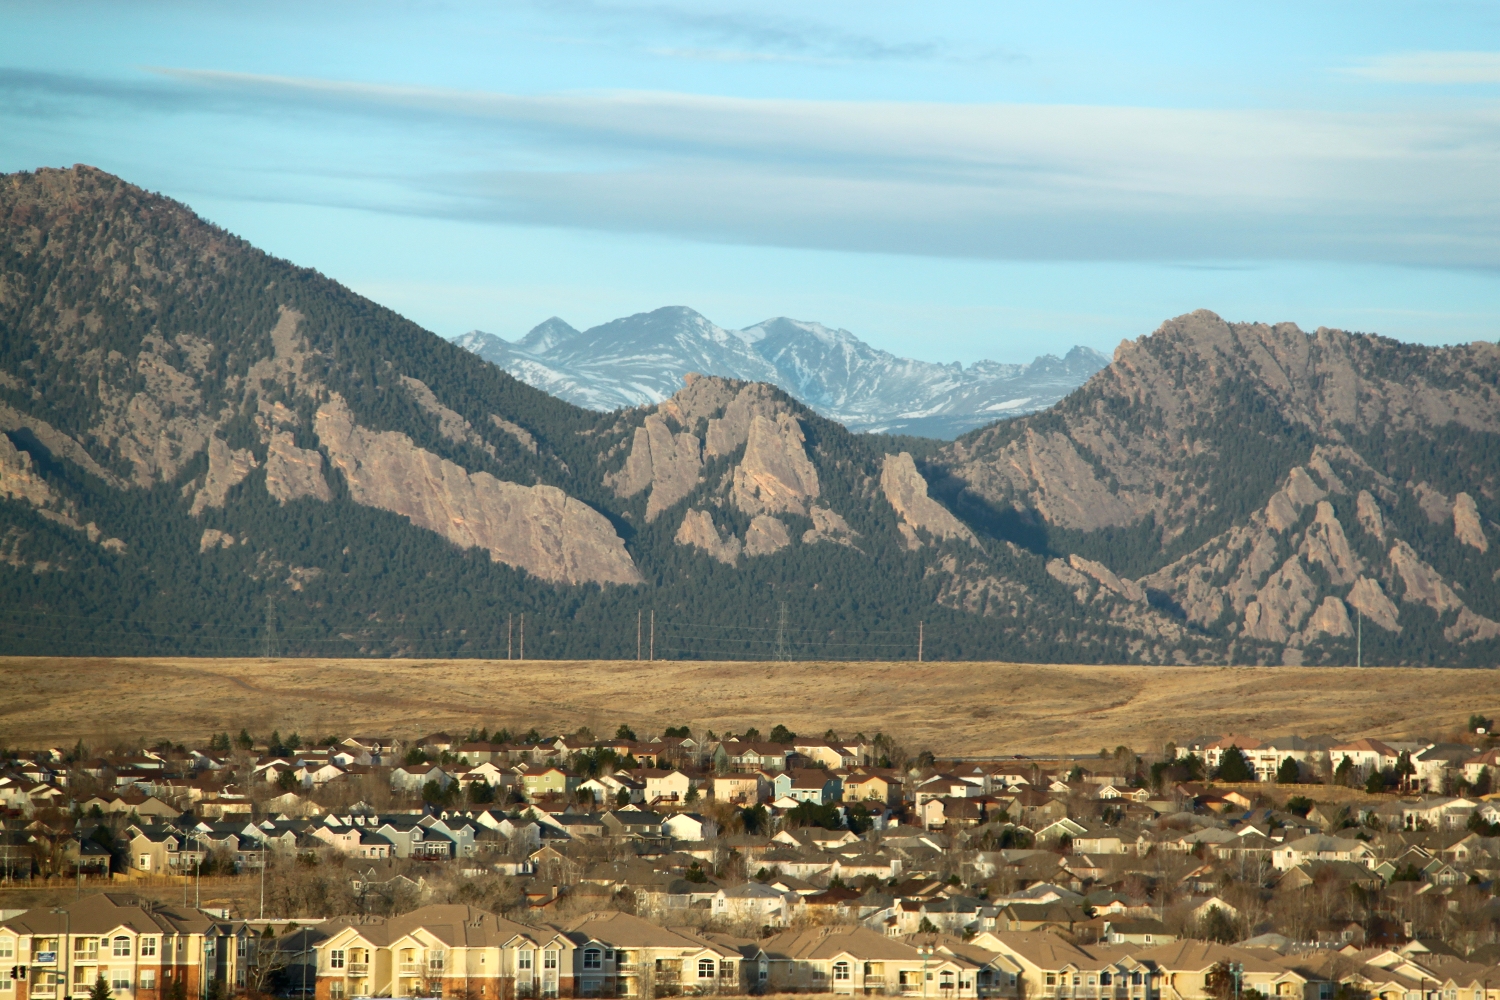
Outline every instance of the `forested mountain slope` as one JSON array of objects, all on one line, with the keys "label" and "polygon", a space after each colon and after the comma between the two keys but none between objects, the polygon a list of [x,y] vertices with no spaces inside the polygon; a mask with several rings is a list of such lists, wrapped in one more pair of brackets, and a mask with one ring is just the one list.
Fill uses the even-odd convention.
[{"label": "forested mountain slope", "polygon": [[[1092,559],[1137,582],[1142,601],[1166,608],[1196,631],[1228,643],[1232,657],[1263,660],[1278,647],[1287,662],[1341,657],[1361,629],[1368,662],[1494,662],[1500,605],[1500,347],[1487,343],[1432,349],[1324,328],[1308,336],[1292,325],[1231,324],[1202,310],[1167,322],[1154,335],[1121,345],[1111,366],[1048,413],[982,429],[955,442],[932,466],[937,492],[975,523],[1040,550]],[[1073,566],[1054,558],[1048,571],[1086,596],[1089,586]]]},{"label": "forested mountain slope", "polygon": [[[789,656],[913,656],[919,619],[929,621],[927,655],[1075,657],[1033,596],[1002,621],[933,606],[955,583],[943,564],[990,565],[929,499],[910,461],[886,457],[934,443],[852,435],[769,387],[705,378],[662,407],[600,415],[554,399],[313,272],[267,256],[173,203],[92,168],[10,175],[0,185],[0,550],[5,646],[15,652],[499,653],[520,649],[520,614],[529,615],[528,655],[634,655],[637,613],[657,611],[659,654],[767,655],[782,602],[787,604]],[[1027,556],[1007,576],[1065,593]],[[1103,623],[1088,640],[1123,656],[1126,637]],[[908,499],[904,519],[883,493],[883,478]]]},{"label": "forested mountain slope", "polygon": [[661,657],[915,658],[921,621],[927,657],[1113,662],[1354,660],[1345,620],[1363,608],[1366,662],[1482,663],[1495,656],[1495,347],[1432,351],[1346,334],[1232,326],[1198,313],[1120,350],[1114,364],[1050,412],[981,430],[953,443],[852,433],[769,385],[698,376],[660,405],[599,414],[555,399],[314,272],[268,256],[170,202],[89,167],[0,178],[0,640],[9,652],[507,656],[508,649],[534,657],[635,656],[638,619]]}]

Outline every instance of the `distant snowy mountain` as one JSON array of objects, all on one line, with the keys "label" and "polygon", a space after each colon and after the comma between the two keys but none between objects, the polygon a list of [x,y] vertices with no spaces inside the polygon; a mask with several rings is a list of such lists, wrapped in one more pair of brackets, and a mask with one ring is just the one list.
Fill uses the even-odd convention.
[{"label": "distant snowy mountain", "polygon": [[688,307],[667,307],[578,331],[559,318],[548,319],[516,343],[476,330],[454,341],[525,382],[578,405],[601,411],[659,403],[681,388],[683,376],[691,372],[773,383],[820,413],[858,431],[883,431],[949,439],[994,420],[1044,409],[1077,388],[1109,362],[1105,354],[1077,345],[1062,358],[1047,354],[1026,365],[981,361],[968,366],[903,359],[864,343],[847,331],[779,317],[739,331],[722,329]]}]

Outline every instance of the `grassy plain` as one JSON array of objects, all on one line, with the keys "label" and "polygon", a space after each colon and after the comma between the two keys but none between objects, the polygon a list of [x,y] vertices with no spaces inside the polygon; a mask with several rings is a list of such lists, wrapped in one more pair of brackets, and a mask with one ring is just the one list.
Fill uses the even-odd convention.
[{"label": "grassy plain", "polygon": [[913,750],[927,746],[940,755],[1090,752],[1123,744],[1139,752],[1204,733],[1442,736],[1460,729],[1472,712],[1493,716],[1500,708],[1500,672],[1413,668],[1173,667],[1027,665],[1006,663],[563,661],[66,658],[0,657],[0,743],[27,746],[71,744],[81,737],[96,749],[143,738],[198,741],[217,731],[314,735],[363,733],[413,736],[439,729],[467,732],[471,725],[568,732],[583,724],[603,736],[624,721],[642,733],[680,724],[739,732],[754,724],[764,733],[779,722],[800,733],[885,731]]}]

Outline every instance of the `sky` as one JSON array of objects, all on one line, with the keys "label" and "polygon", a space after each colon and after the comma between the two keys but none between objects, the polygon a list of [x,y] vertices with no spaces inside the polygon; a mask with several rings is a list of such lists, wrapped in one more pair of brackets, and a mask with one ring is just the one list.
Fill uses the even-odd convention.
[{"label": "sky", "polygon": [[1500,6],[1492,3],[824,3],[442,2],[0,2],[0,171],[88,163],[174,198],[267,251],[318,270],[448,338],[476,328],[514,339],[553,314],[581,328],[665,305],[689,305],[723,327],[740,328],[780,314],[847,329],[878,347],[927,361],[1022,361],[1082,344],[1107,352],[1178,314],[1205,307],[1231,320],[1339,327],[1431,344],[1500,339]]}]

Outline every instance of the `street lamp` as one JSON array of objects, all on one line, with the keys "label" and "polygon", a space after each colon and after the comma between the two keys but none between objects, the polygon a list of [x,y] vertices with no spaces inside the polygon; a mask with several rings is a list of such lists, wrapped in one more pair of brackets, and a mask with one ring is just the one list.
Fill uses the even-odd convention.
[{"label": "street lamp", "polygon": [[927,995],[927,983],[928,979],[927,966],[929,957],[933,954],[934,950],[933,945],[919,945],[917,949],[922,956],[923,961],[922,970],[922,995],[925,999]]}]

